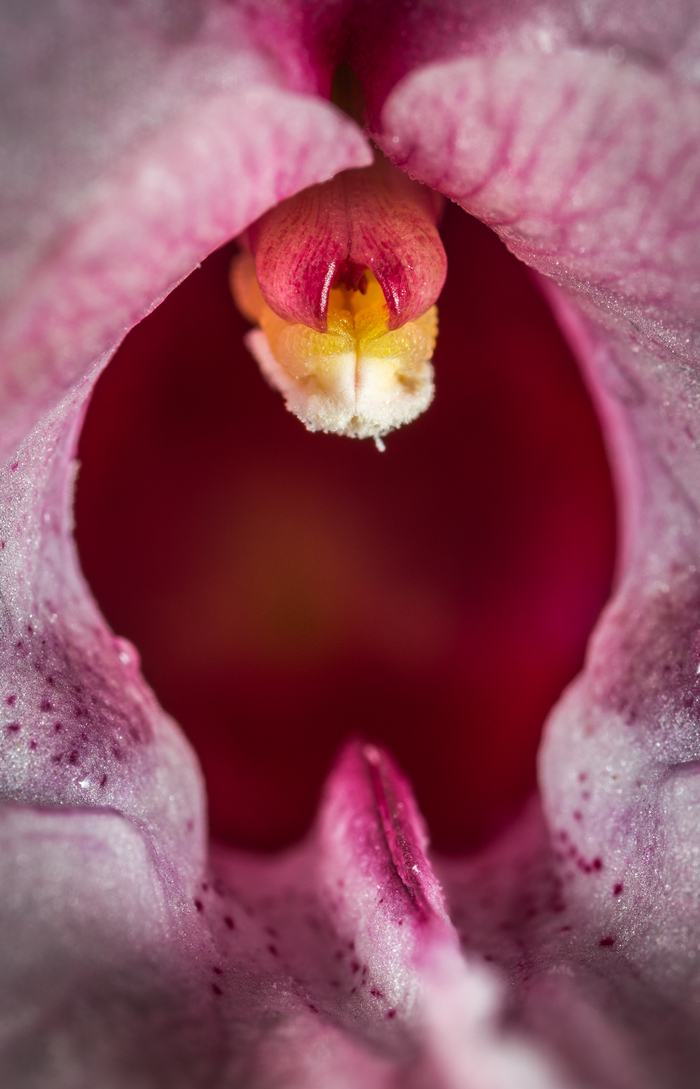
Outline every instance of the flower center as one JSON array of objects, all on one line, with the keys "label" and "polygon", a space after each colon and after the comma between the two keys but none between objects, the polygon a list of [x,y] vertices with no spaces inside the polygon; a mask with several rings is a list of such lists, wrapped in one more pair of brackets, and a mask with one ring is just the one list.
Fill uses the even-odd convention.
[{"label": "flower center", "polygon": [[254,259],[248,254],[242,254],[233,262],[231,280],[233,295],[242,314],[261,328],[248,336],[247,342],[269,382],[284,394],[288,406],[310,430],[334,432],[358,438],[374,437],[382,449],[381,436],[421,414],[433,397],[432,358],[437,332],[437,308],[433,305],[424,314],[394,330],[389,330],[389,312],[382,288],[371,271],[346,265],[336,277],[328,295],[327,332],[321,332],[301,323],[287,322],[266,303],[256,277]]}]

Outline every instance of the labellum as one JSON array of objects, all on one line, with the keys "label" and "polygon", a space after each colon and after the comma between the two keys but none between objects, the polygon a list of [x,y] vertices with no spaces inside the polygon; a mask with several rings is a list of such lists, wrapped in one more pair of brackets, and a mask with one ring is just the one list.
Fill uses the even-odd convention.
[{"label": "labellum", "polygon": [[345,172],[282,203],[251,226],[245,238],[250,251],[233,263],[231,282],[234,297],[243,314],[261,328],[248,336],[247,343],[267,380],[283,394],[287,405],[311,431],[320,430],[360,438],[373,437],[382,450],[381,436],[419,416],[433,398],[433,370],[430,363],[437,333],[437,311],[434,304],[446,277],[446,259],[435,224],[441,205],[439,196],[410,179],[380,155],[371,167]]},{"label": "labellum", "polygon": [[[0,47],[3,58],[2,317],[0,524],[0,1075],[8,1089],[232,1089],[351,1089],[694,1088],[700,1059],[699,657],[700,559],[698,146],[700,22],[693,4],[443,3],[183,3],[5,5]],[[387,752],[351,741],[337,759],[308,839],[280,857],[254,857],[221,845],[207,849],[204,785],[194,753],[139,674],[137,653],[108,629],[81,575],[71,532],[76,437],[93,383],[124,334],[215,248],[248,232],[233,284],[242,307],[261,327],[250,342],[265,372],[309,427],[378,439],[429,403],[435,302],[445,271],[431,193],[395,172],[419,179],[491,226],[535,270],[599,403],[619,485],[623,545],[615,594],[592,639],[585,670],[550,715],[540,757],[541,796],[505,836],[474,859],[435,860],[408,785]],[[327,101],[334,70],[345,56],[367,92],[367,129],[397,170],[377,159],[360,127]]]}]

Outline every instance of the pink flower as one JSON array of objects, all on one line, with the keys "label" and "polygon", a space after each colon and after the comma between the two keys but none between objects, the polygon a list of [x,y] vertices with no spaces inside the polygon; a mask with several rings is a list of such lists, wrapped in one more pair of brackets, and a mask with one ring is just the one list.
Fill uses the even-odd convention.
[{"label": "pink flower", "polygon": [[[690,1086],[695,1079],[698,1007],[697,695],[698,503],[697,424],[698,171],[697,16],[683,5],[561,5],[183,3],[7,9],[0,39],[5,58],[2,242],[2,516],[0,526],[2,777],[0,1064],[6,1086],[263,1086]],[[270,861],[218,849],[207,859],[204,795],[196,758],[140,677],[136,652],[108,631],[82,579],[71,536],[72,461],[84,404],[96,377],[124,334],[208,253],[294,193],[372,159],[362,131],[326,102],[334,67],[345,57],[366,88],[371,134],[396,164],[492,225],[515,253],[545,275],[543,286],[579,357],[600,408],[618,478],[623,536],[617,592],[593,636],[586,670],[551,714],[540,759],[542,803],[490,852],[462,863],[432,865],[411,792],[389,757],[370,745],[349,744],[330,778],[314,832],[298,849]]]}]

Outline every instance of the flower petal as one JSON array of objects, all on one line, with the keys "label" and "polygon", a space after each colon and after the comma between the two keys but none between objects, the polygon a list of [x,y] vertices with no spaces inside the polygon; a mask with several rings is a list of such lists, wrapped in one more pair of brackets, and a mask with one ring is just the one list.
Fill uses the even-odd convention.
[{"label": "flower petal", "polygon": [[[551,871],[563,888],[561,937],[542,929],[532,940],[532,973],[542,981],[556,962],[571,972],[570,1011],[591,997],[599,1017],[587,1017],[592,1039],[611,1028],[617,1040],[604,1077],[611,1083],[624,1067],[623,1084],[640,1084],[629,1061],[618,1061],[630,1041],[653,1084],[693,1084],[696,1068],[700,994],[694,962],[700,931],[700,869],[693,845],[698,799],[697,691],[700,510],[700,460],[697,447],[700,193],[697,130],[700,102],[697,90],[673,75],[624,60],[624,52],[562,50],[545,57],[534,51],[465,59],[418,71],[397,88],[385,106],[383,139],[394,147],[397,160],[495,226],[512,250],[561,285],[543,287],[579,356],[600,405],[617,471],[622,505],[623,543],[618,590],[592,639],[586,670],[551,715],[541,759],[541,781],[554,854]],[[522,992],[551,1009],[546,987],[522,980]]]},{"label": "flower petal", "polygon": [[33,432],[0,471],[0,597],[2,601],[2,628],[0,636],[0,799],[45,807],[108,808],[129,817],[144,832],[152,851],[180,891],[195,887],[204,864],[206,822],[201,776],[191,749],[173,722],[163,713],[140,675],[136,650],[110,633],[81,576],[72,535],[72,490],[75,474],[74,449],[86,399],[95,376],[95,370]]},{"label": "flower petal", "polygon": [[0,1059],[3,1081],[15,1089],[39,1086],[66,1087],[110,1086],[119,1089],[165,1085],[184,1089],[211,1084],[211,1075],[221,1064],[222,1034],[209,981],[211,954],[194,906],[178,897],[133,823],[111,811],[47,811],[6,804],[0,807],[0,934],[0,1025]]},{"label": "flower petal", "polygon": [[5,107],[21,111],[23,124],[4,152],[8,194],[2,216],[8,244],[0,276],[5,295],[0,333],[2,426],[2,457],[10,453],[39,417],[108,349],[211,250],[237,234],[271,205],[343,169],[370,163],[372,154],[356,125],[323,100],[290,89],[263,51],[245,14],[234,8],[216,8],[192,32],[192,40],[179,49],[147,33],[127,15],[121,22],[108,12],[103,26],[81,31],[80,14],[57,19],[65,47],[59,57],[43,58],[57,84],[53,97],[38,86],[33,67],[16,62],[36,45],[37,21],[16,25],[6,43],[12,45],[17,84]]}]

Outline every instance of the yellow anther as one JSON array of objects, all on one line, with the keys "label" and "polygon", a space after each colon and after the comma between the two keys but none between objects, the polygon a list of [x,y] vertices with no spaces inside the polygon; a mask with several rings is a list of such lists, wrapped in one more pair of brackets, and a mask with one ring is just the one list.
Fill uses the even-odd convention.
[{"label": "yellow anther", "polygon": [[331,431],[351,436],[377,438],[415,418],[429,405],[433,392],[431,359],[437,334],[437,309],[433,305],[424,315],[394,331],[388,331],[388,311],[380,285],[368,269],[364,275],[365,292],[341,286],[330,289],[326,334],[301,324],[290,324],[273,312],[263,298],[255,274],[254,260],[244,253],[234,261],[230,280],[234,298],[242,314],[261,328],[248,336],[248,345],[268,380],[284,395],[287,405],[311,430]]}]

